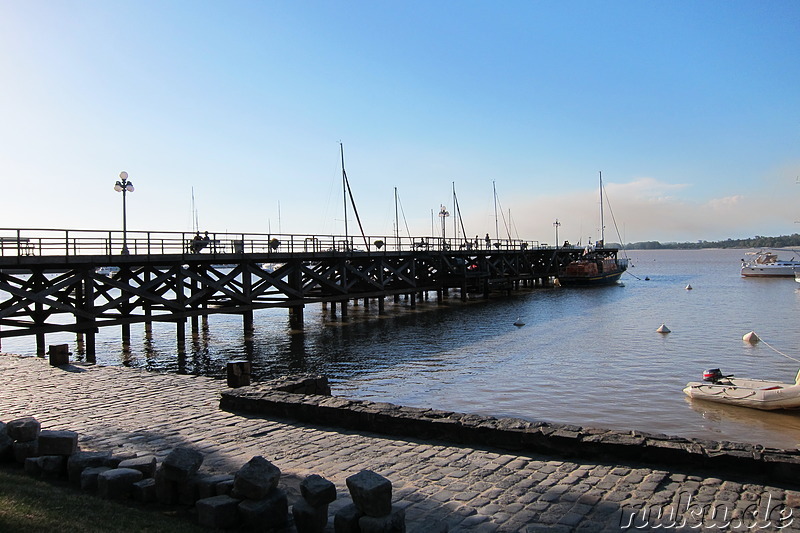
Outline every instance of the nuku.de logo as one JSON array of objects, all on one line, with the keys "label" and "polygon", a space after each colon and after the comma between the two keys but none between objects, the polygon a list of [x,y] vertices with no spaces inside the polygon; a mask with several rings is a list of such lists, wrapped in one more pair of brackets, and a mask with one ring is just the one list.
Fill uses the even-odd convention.
[{"label": "nuku.de logo", "polygon": [[620,519],[620,530],[649,528],[700,529],[710,528],[737,531],[762,530],[765,528],[780,529],[790,526],[793,521],[793,510],[785,505],[772,500],[772,493],[754,502],[739,513],[735,512],[732,502],[723,502],[712,504],[692,503],[692,494],[680,495],[677,503],[664,506],[651,506],[645,505],[640,508],[623,509]]}]

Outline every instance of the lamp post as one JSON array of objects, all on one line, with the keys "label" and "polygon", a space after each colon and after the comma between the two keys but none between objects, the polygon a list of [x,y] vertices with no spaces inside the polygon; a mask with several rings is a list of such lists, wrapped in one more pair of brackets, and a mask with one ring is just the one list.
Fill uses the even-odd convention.
[{"label": "lamp post", "polygon": [[446,218],[450,216],[450,213],[449,213],[444,205],[440,205],[440,209],[439,216],[441,218],[442,232],[442,238],[444,242],[445,236]]},{"label": "lamp post", "polygon": [[559,247],[558,231],[558,227],[562,224],[557,220],[559,219],[555,219],[555,223],[554,221],[553,225],[555,228],[555,247]]},{"label": "lamp post", "polygon": [[127,247],[127,232],[126,209],[126,193],[135,191],[132,182],[127,180],[128,176],[127,172],[123,171],[119,175],[120,179],[115,183],[114,190],[118,192],[122,192],[123,198],[123,247],[121,253],[123,255],[129,255],[129,251]]}]

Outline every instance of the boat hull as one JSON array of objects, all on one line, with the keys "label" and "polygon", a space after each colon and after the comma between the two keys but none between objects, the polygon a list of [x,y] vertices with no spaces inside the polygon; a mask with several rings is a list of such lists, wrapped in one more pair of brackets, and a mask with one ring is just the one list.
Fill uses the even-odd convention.
[{"label": "boat hull", "polygon": [[721,383],[711,383],[691,382],[683,389],[685,394],[691,398],[763,410],[794,409],[800,408],[800,385],[756,380],[731,379]]},{"label": "boat hull", "polygon": [[619,271],[610,273],[600,274],[589,276],[559,276],[559,283],[563,286],[595,286],[612,285],[617,283],[624,271]]},{"label": "boat hull", "polygon": [[742,266],[741,271],[741,275],[744,277],[794,277],[796,271],[800,271],[800,262],[797,263],[773,265],[767,266],[762,265],[750,266]]}]

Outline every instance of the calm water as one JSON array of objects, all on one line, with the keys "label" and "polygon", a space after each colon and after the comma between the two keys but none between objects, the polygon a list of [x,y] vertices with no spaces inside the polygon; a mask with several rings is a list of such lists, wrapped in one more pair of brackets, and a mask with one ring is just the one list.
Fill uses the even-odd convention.
[{"label": "calm water", "polygon": [[[187,356],[178,357],[173,326],[155,323],[151,339],[134,326],[132,346],[122,349],[117,328],[103,328],[97,338],[98,362],[223,377],[227,360],[252,357],[256,377],[265,378],[299,370],[327,374],[337,395],[409,405],[600,427],[628,429],[786,447],[800,446],[800,413],[773,413],[688,400],[681,391],[686,382],[699,380],[704,369],[714,367],[738,376],[793,381],[800,363],[783,357],[763,343],[748,345],[740,339],[752,329],[777,350],[800,360],[800,331],[796,325],[800,302],[800,286],[791,279],[743,279],[738,272],[743,250],[701,250],[697,251],[635,251],[628,254],[634,266],[623,276],[624,286],[587,289],[541,289],[486,301],[478,297],[462,304],[457,294],[443,306],[437,306],[434,298],[411,309],[406,301],[387,305],[388,315],[379,318],[376,307],[351,306],[348,319],[332,318],[317,305],[307,307],[305,332],[290,332],[286,310],[269,310],[256,313],[256,333],[250,341],[243,338],[240,316],[210,316],[207,328],[186,343]],[[3,339],[3,351],[30,354],[35,350],[32,338]],[[48,335],[47,344],[70,342],[72,352],[80,353],[73,334]],[[673,332],[664,336],[655,331],[664,322]],[[520,328],[513,325],[518,316],[526,325]]]}]

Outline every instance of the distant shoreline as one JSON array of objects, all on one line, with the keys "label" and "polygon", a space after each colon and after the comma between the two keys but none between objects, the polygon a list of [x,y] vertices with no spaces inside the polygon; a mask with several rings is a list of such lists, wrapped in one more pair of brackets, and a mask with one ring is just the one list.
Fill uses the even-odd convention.
[{"label": "distant shoreline", "polygon": [[800,234],[795,233],[791,235],[774,237],[755,236],[751,238],[739,239],[729,239],[722,241],[709,241],[685,242],[681,243],[673,242],[662,243],[658,241],[644,241],[632,243],[623,246],[618,243],[607,243],[606,246],[611,248],[616,247],[628,250],[647,250],[670,249],[686,250],[697,249],[739,249],[762,248],[787,248],[800,247]]}]

